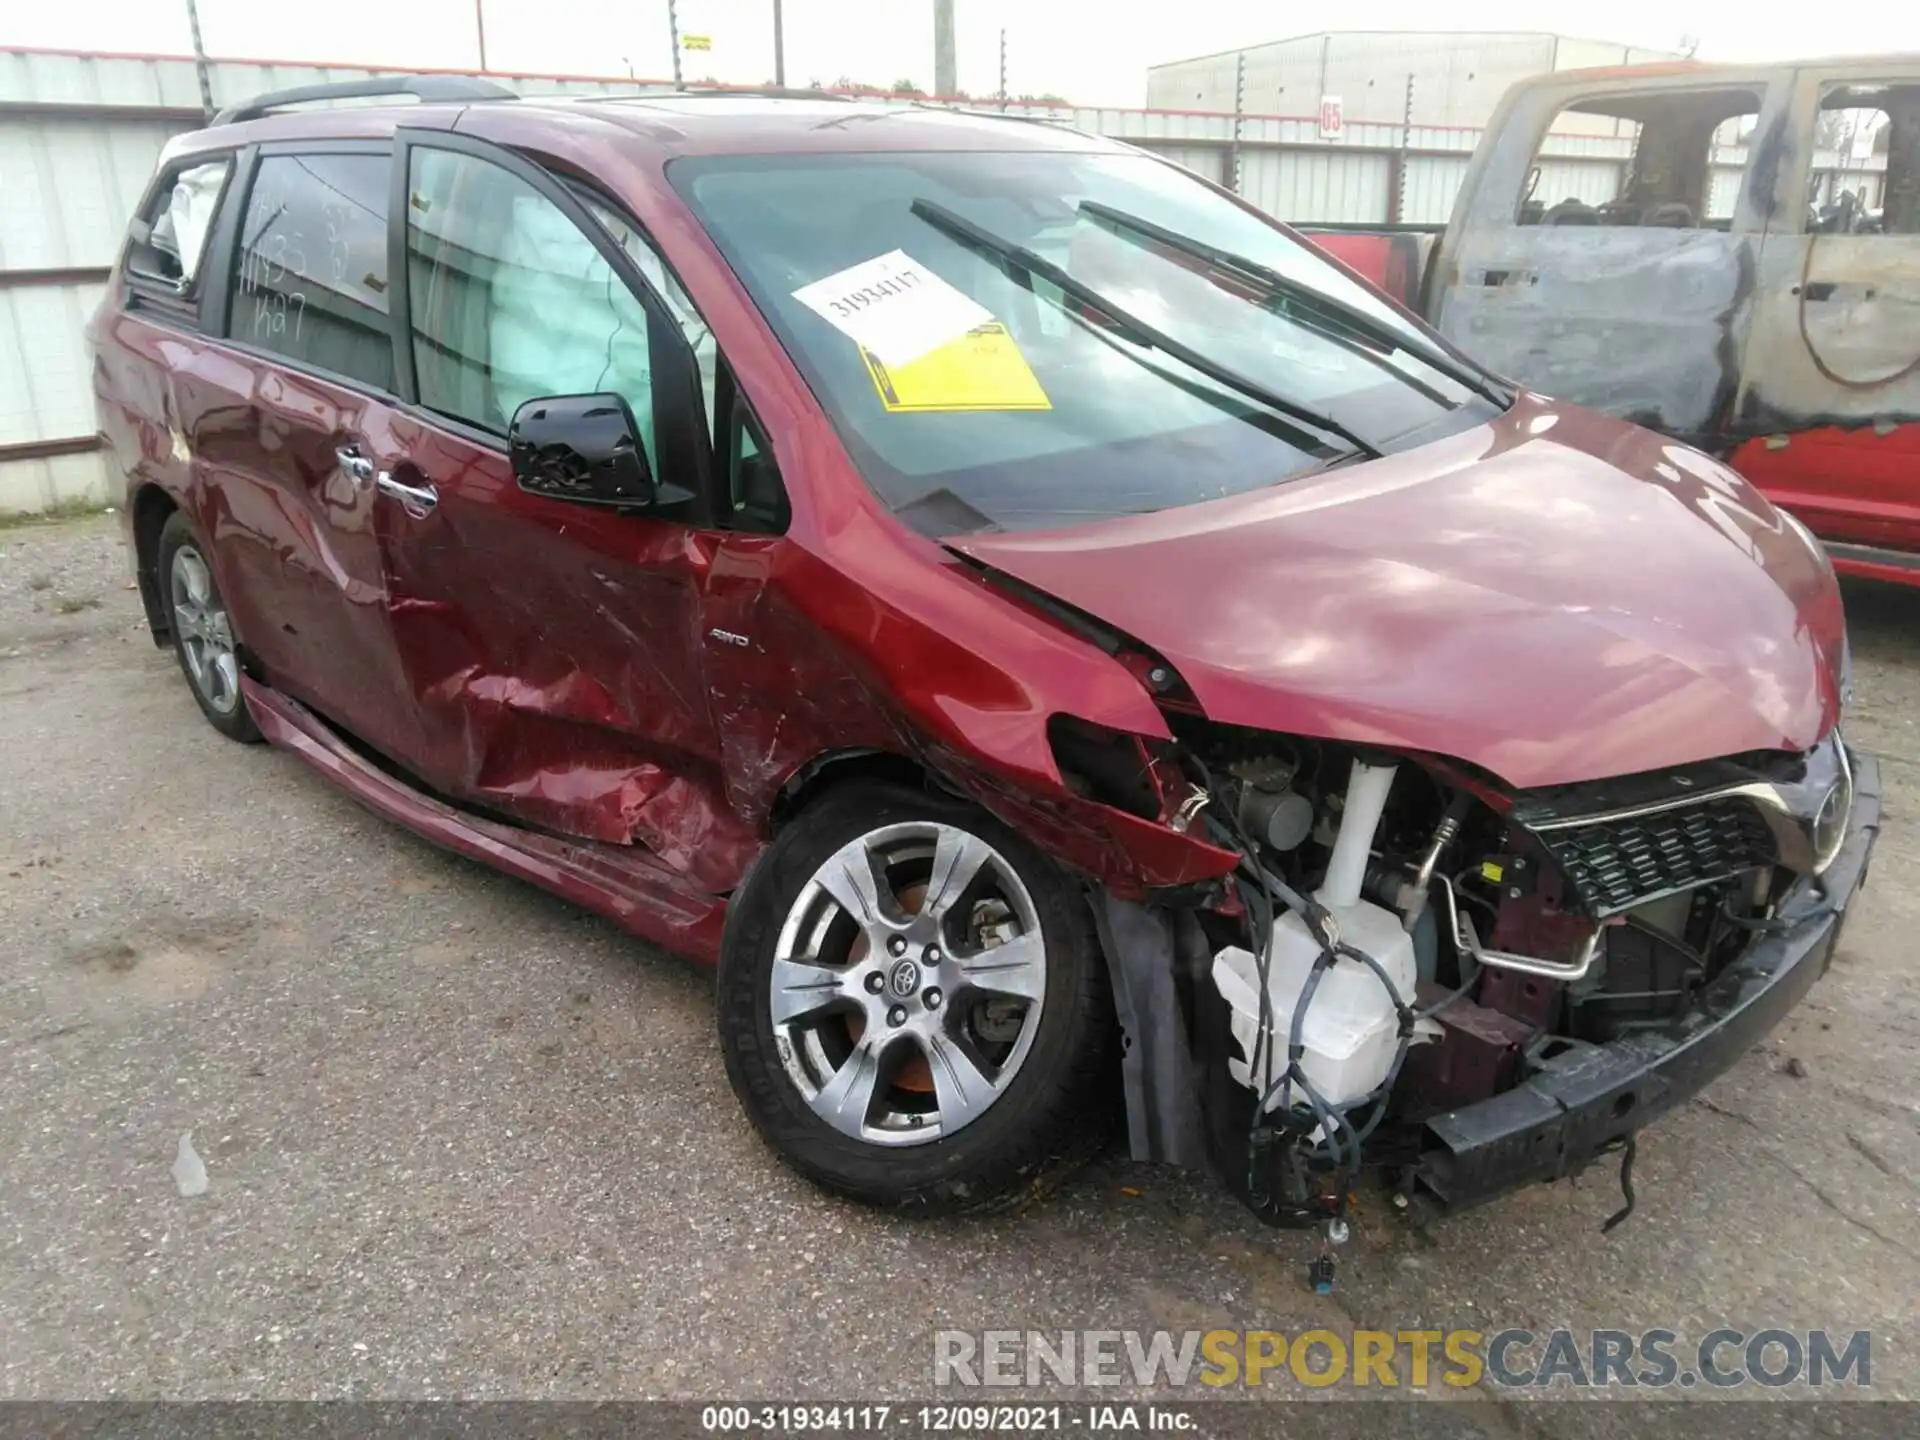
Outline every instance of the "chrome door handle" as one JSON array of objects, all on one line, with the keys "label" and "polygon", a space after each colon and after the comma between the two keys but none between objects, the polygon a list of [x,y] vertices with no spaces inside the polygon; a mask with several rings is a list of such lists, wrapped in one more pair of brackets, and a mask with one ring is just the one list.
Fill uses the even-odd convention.
[{"label": "chrome door handle", "polygon": [[426,518],[437,505],[437,492],[432,485],[412,486],[400,481],[389,471],[378,472],[375,483],[380,493],[399,501],[406,513],[416,519]]},{"label": "chrome door handle", "polygon": [[376,463],[355,444],[348,443],[337,447],[335,453],[341,470],[356,482],[363,485],[375,478]]}]

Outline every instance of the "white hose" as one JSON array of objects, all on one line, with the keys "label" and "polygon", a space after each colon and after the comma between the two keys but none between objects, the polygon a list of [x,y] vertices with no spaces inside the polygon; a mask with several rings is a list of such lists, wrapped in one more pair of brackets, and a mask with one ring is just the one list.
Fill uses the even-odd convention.
[{"label": "white hose", "polygon": [[1395,765],[1371,765],[1357,758],[1353,763],[1339,828],[1326,877],[1318,897],[1321,903],[1338,913],[1359,904],[1370,853],[1396,771]]}]

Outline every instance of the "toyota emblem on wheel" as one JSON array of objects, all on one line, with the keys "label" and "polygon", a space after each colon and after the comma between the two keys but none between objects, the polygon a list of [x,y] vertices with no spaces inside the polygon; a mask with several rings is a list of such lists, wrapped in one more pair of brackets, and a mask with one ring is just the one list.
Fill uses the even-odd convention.
[{"label": "toyota emblem on wheel", "polygon": [[889,975],[888,986],[893,995],[902,999],[911,997],[917,991],[920,981],[920,971],[918,963],[912,959],[903,959],[894,965]]}]

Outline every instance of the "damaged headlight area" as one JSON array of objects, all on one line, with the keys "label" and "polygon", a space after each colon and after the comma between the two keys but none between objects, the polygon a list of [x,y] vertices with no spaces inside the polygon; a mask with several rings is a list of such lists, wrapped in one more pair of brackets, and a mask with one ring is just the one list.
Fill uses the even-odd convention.
[{"label": "damaged headlight area", "polygon": [[[1853,780],[1837,733],[1810,753],[1746,755],[1658,773],[1517,793],[1467,766],[1429,755],[1398,755],[1171,715],[1175,744],[1137,744],[1127,771],[1118,738],[1090,733],[1055,739],[1065,769],[1076,754],[1088,794],[1182,826],[1241,857],[1233,876],[1199,896],[1162,897],[1159,925],[1135,923],[1107,896],[1102,920],[1124,1025],[1136,1042],[1126,1058],[1137,1157],[1179,1159],[1186,1125],[1201,1131],[1209,1157],[1260,1218],[1277,1225],[1342,1228],[1361,1172],[1376,1171],[1405,1196],[1419,1190],[1430,1121],[1481,1103],[1642,1032],[1682,1027],[1717,977],[1761,936],[1778,930],[1782,900],[1830,864],[1847,832]],[[1167,1021],[1147,1015],[1156,964],[1173,973],[1186,1050],[1173,1067]]]}]

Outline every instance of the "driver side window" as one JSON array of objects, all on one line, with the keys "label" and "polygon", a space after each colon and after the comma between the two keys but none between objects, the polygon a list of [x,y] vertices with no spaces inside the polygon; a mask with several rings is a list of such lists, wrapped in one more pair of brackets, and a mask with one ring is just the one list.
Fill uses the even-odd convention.
[{"label": "driver side window", "polygon": [[615,212],[590,195],[581,196],[584,204],[632,261],[666,305],[681,330],[695,358],[709,432],[713,427],[716,390],[717,345],[710,329],[677,280],[648,241]]},{"label": "driver side window", "polygon": [[407,251],[412,348],[420,404],[494,434],[505,434],[516,409],[527,400],[549,396],[614,392],[627,399],[649,454],[657,462],[652,316],[581,229],[552,202],[508,169],[471,155],[417,146],[410,151]]},{"label": "driver side window", "polygon": [[[411,340],[418,400],[423,407],[503,437],[518,407],[533,398],[614,392],[627,400],[651,466],[669,465],[712,443],[709,519],[723,528],[779,534],[790,517],[784,486],[756,423],[701,314],[649,241],[604,202],[578,186],[572,192],[600,228],[633,261],[658,303],[651,306],[629,288],[585,230],[547,196],[507,167],[474,155],[417,144],[410,147],[406,239]],[[705,437],[694,435],[691,384],[697,379]]]}]

